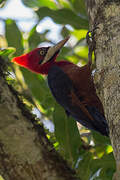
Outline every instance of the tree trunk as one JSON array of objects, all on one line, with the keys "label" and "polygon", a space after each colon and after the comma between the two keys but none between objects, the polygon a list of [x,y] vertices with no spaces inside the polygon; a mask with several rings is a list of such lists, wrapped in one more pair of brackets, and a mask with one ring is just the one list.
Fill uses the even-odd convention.
[{"label": "tree trunk", "polygon": [[54,149],[52,145],[46,137],[43,127],[35,123],[35,120],[31,113],[27,110],[25,106],[20,100],[15,90],[11,86],[7,84],[3,72],[3,61],[0,57],[0,173],[5,180],[76,180],[74,171],[70,169],[66,163]]},{"label": "tree trunk", "polygon": [[111,142],[113,147],[114,154],[116,161],[116,172],[113,179],[120,180],[120,0],[86,0],[87,7],[90,23],[91,30],[97,27],[96,31],[95,32],[94,40],[96,44],[95,47],[96,66],[97,70],[96,72],[95,79],[96,87],[98,91],[98,94],[102,101],[104,106],[105,114],[107,120],[109,125]]}]

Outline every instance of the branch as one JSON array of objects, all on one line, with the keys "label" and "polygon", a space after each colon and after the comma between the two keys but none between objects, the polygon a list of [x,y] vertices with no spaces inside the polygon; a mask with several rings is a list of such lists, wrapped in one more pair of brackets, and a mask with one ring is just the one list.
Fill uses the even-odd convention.
[{"label": "branch", "polygon": [[120,179],[120,62],[120,37],[120,1],[118,0],[113,0],[109,1],[103,0],[88,0],[86,1],[90,22],[90,26],[93,28],[99,27],[96,32],[95,38],[96,44],[95,50],[96,62],[97,72],[95,76],[95,83],[99,84],[99,89],[97,89],[98,94],[103,103],[106,117],[109,125],[111,142],[113,147],[115,159],[116,159],[116,167],[117,167],[115,176],[113,177],[117,180],[118,180]]},{"label": "branch", "polygon": [[72,180],[77,180],[75,171],[71,169],[58,153],[55,150],[52,145],[47,138],[42,126],[37,124],[33,116],[26,107],[23,103],[18,96],[18,94],[11,85],[8,85],[5,76],[4,69],[6,69],[4,65],[2,67],[3,60],[0,56],[0,79],[1,77],[0,84],[0,174],[7,180],[22,180],[20,179],[27,180],[40,180],[38,179],[47,180],[51,179],[58,180],[58,179],[65,180],[71,179]]}]

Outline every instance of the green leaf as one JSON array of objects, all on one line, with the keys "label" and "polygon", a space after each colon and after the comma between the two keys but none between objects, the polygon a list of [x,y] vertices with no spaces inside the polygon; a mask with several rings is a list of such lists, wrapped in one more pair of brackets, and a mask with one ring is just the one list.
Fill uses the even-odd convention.
[{"label": "green leaf", "polygon": [[79,174],[81,179],[84,180],[89,180],[90,174],[90,164],[92,157],[91,153],[88,152],[84,153],[84,155],[80,158],[82,159],[79,164],[78,171]]},{"label": "green leaf", "polygon": [[[112,177],[115,170],[115,162],[114,158],[113,153],[108,154],[103,156],[102,158],[98,159],[94,159],[92,153],[87,152],[81,157],[81,161],[79,163],[78,173],[79,173],[81,179],[87,180],[90,179],[94,180],[92,178],[102,180],[107,180],[105,179],[106,177],[110,180],[112,180]],[[100,173],[99,177],[95,177],[95,173],[99,170],[101,170]]]},{"label": "green leaf", "polygon": [[77,30],[71,31],[71,34],[75,36],[76,38],[80,40],[84,38],[85,40],[86,36],[86,35],[88,31],[84,29],[80,30]]},{"label": "green leaf", "polygon": [[85,4],[85,0],[72,0],[72,4],[75,11],[75,12],[80,13],[80,14],[85,16],[86,18],[87,16],[87,14]]},{"label": "green leaf", "polygon": [[0,180],[4,180],[2,176],[0,174]]},{"label": "green leaf", "polygon": [[60,7],[70,8],[71,10],[71,5],[69,1],[67,0],[57,0],[57,2],[58,2]]},{"label": "green leaf", "polygon": [[114,153],[109,153],[111,154],[105,154],[102,158],[98,159],[95,159],[91,160],[90,168],[92,175],[96,172],[99,170],[97,169],[101,169],[99,178],[103,180],[107,180],[105,179],[106,177],[110,180],[112,180],[113,173],[115,172],[115,160],[113,154]]},{"label": "green leaf", "polygon": [[86,46],[77,46],[74,50],[75,54],[79,55],[80,57],[84,59],[88,59],[88,47]]},{"label": "green leaf", "polygon": [[25,81],[28,86],[28,87],[32,93],[33,97],[37,100],[37,104],[38,102],[44,110],[44,113],[48,114],[52,112],[52,109],[54,105],[54,100],[52,96],[45,80],[41,75],[33,73],[24,68],[21,67],[21,70]]},{"label": "green leaf", "polygon": [[71,48],[65,47],[64,46],[61,50],[61,51],[58,56],[57,59],[58,60],[60,61],[62,59],[66,59],[67,53],[68,55],[70,51],[71,53]]},{"label": "green leaf", "polygon": [[28,0],[30,1],[26,0],[22,0],[23,3],[27,6],[32,8],[41,7],[48,7],[52,9],[56,9],[57,8],[56,3],[52,0]]},{"label": "green leaf", "polygon": [[69,117],[69,119],[66,115],[64,110],[60,105],[56,104],[53,116],[55,127],[55,134],[58,141],[63,149],[63,152],[65,156],[72,164],[76,163],[77,158],[78,160],[79,154],[79,149],[81,145],[80,137],[79,132],[77,127],[76,122],[75,120]]},{"label": "green leaf", "polygon": [[36,26],[38,25],[35,25],[32,29],[29,34],[28,41],[30,49],[33,49],[37,47],[41,41],[40,35],[36,30]]},{"label": "green leaf", "polygon": [[16,51],[16,49],[12,47],[11,47],[4,49],[0,49],[0,56],[6,56],[7,57],[12,54]]},{"label": "green leaf", "polygon": [[38,15],[40,19],[40,20],[47,16],[51,17],[53,20],[55,22],[59,24],[63,24],[64,25],[68,24],[72,26],[77,29],[88,29],[88,20],[84,19],[81,17],[76,15],[72,10],[63,8],[63,9],[56,10],[52,10],[46,7],[43,7],[41,8],[36,12]]},{"label": "green leaf", "polygon": [[45,38],[46,34],[48,31],[47,29],[44,33],[41,34],[36,31],[36,26],[38,25],[35,25],[31,30],[29,34],[28,41],[30,50],[31,49],[33,49],[37,47],[40,43],[45,41],[48,39]]},{"label": "green leaf", "polygon": [[80,56],[79,58],[73,54],[74,55],[70,55],[70,57],[68,54],[67,58],[68,60],[75,64],[77,64],[80,60]]},{"label": "green leaf", "polygon": [[11,46],[16,48],[16,51],[15,56],[21,55],[22,54],[24,49],[23,48],[22,39],[22,35],[15,22],[15,21],[8,19],[7,21],[6,19],[5,30],[5,34],[8,44],[8,46]]},{"label": "green leaf", "polygon": [[97,144],[110,145],[111,144],[110,139],[111,138],[101,135],[101,134],[94,131],[92,131],[93,138],[94,140],[94,142],[97,146]]}]

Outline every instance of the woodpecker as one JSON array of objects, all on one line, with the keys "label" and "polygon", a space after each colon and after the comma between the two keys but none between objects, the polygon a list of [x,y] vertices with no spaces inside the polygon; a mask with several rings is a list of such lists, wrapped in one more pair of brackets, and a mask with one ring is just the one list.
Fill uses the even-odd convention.
[{"label": "woodpecker", "polygon": [[81,124],[89,129],[97,131],[103,135],[108,136],[109,136],[108,124],[107,123],[104,113],[103,106],[99,98],[96,93],[95,87],[93,81],[92,71],[91,66],[92,62],[90,57],[87,64],[81,67],[77,66],[77,65],[65,60],[57,61],[56,60],[57,56],[58,56],[61,49],[68,40],[70,38],[68,37],[63,40],[62,40],[55,45],[51,47],[44,47],[36,48],[30,52],[26,54],[24,54],[18,57],[13,58],[12,61],[13,62],[35,73],[40,73],[38,74],[46,75],[48,80],[48,84],[52,94],[56,100],[65,110],[66,114],[71,116],[77,121]]}]

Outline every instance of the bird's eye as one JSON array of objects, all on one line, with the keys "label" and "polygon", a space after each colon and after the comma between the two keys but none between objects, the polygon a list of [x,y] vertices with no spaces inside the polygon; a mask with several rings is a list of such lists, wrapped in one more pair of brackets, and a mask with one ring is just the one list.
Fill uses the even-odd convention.
[{"label": "bird's eye", "polygon": [[42,50],[41,49],[39,53],[41,53],[39,54],[43,56],[44,54],[45,56],[46,51]]}]

